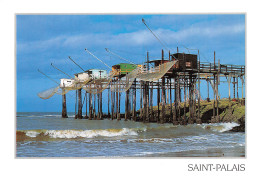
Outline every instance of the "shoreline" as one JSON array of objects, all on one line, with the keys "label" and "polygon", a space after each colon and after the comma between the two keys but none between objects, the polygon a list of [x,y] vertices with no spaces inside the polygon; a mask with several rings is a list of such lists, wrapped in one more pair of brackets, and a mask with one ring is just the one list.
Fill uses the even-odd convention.
[{"label": "shoreline", "polygon": [[137,156],[140,157],[179,157],[192,157],[190,158],[203,157],[205,158],[210,157],[216,157],[223,158],[228,157],[245,158],[245,146],[239,146],[241,147],[227,148],[222,148],[224,149],[218,148],[214,148],[203,150],[191,150],[176,152],[158,153],[149,154]]}]

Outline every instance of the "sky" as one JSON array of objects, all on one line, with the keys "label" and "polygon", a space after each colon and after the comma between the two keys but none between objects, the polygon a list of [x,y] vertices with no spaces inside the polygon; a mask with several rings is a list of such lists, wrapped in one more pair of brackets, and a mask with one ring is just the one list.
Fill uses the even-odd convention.
[{"label": "sky", "polygon": [[[71,75],[82,70],[69,60],[68,55],[86,70],[95,68],[109,70],[109,68],[87,53],[84,49],[87,48],[100,59],[110,66],[123,62],[123,61],[107,52],[106,53],[105,47],[122,57],[135,63],[142,64],[145,60],[146,53],[149,52],[150,60],[161,58],[161,48],[167,51],[151,33],[142,22],[143,17],[147,24],[173,54],[178,46],[180,52],[189,52],[186,48],[190,48],[190,53],[196,53],[199,48],[201,62],[213,62],[214,54],[214,50],[216,53],[216,60],[220,60],[221,64],[228,64],[245,65],[245,14],[223,14],[219,15],[211,14],[186,14],[175,15],[173,14],[144,14],[146,15],[132,14],[127,15],[119,14],[117,15],[16,15],[16,80],[17,112],[60,112],[62,101],[60,95],[54,95],[51,99],[44,100],[38,97],[37,93],[58,85],[37,71],[39,69],[46,74],[58,82],[62,78],[67,78],[67,76],[51,67],[51,62],[58,68]],[[74,112],[75,96],[75,92],[70,92],[67,96],[67,105],[68,111]],[[221,86],[221,97],[228,97],[227,83],[223,83],[223,87]],[[202,97],[206,97],[206,86],[202,82],[201,91]],[[239,89],[239,94],[241,97],[241,92]],[[211,91],[210,95],[213,96]]]}]

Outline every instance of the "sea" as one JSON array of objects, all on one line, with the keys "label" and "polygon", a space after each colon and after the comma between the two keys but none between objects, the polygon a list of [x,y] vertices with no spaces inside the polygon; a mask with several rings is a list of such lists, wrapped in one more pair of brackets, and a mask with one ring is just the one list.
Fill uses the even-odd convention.
[{"label": "sea", "polygon": [[148,123],[120,120],[112,120],[108,119],[100,120],[74,119],[74,113],[68,113],[68,118],[61,118],[61,113],[51,112],[17,112],[16,117],[16,157],[53,158],[53,157],[66,158],[76,157],[89,158],[124,158],[131,157],[135,158],[158,157],[245,157],[245,132],[230,132],[232,128],[240,125],[234,122],[227,123],[201,124],[175,125],[168,123],[161,124],[157,123]]}]

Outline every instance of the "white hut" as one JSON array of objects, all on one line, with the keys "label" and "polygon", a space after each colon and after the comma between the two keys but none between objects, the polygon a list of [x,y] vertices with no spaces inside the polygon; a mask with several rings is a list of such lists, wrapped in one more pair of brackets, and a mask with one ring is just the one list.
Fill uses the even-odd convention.
[{"label": "white hut", "polygon": [[95,69],[91,69],[84,72],[87,72],[92,79],[103,79],[107,78],[107,71],[105,70]]},{"label": "white hut", "polygon": [[64,79],[60,79],[60,86],[61,88],[72,87],[75,81],[74,79],[70,79],[62,78]]},{"label": "white hut", "polygon": [[75,78],[75,80],[80,81],[78,82],[83,83],[89,79],[90,79],[90,76],[86,71],[84,72],[74,74]]}]

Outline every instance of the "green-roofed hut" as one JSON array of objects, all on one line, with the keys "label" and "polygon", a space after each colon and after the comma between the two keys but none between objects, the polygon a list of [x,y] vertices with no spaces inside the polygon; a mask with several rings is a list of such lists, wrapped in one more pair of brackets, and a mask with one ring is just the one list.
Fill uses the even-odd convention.
[{"label": "green-roofed hut", "polygon": [[117,76],[120,76],[125,75],[129,73],[135,69],[136,69],[138,65],[134,64],[124,63],[119,63],[121,64],[113,65],[112,67],[112,71],[116,73]]}]

